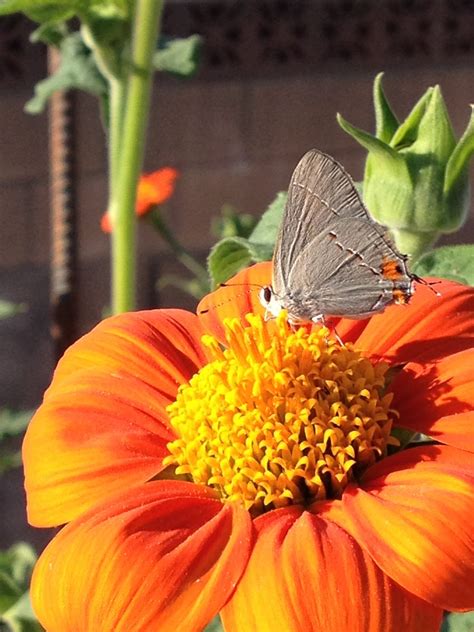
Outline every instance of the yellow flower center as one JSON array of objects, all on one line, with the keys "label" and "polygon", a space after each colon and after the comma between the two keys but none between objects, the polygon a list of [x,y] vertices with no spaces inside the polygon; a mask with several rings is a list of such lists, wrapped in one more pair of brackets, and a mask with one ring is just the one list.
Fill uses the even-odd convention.
[{"label": "yellow flower center", "polygon": [[309,332],[304,327],[293,331],[286,322],[286,314],[282,313],[276,320],[272,332],[260,316],[247,314],[248,326],[243,326],[238,319],[225,321],[227,346],[224,350],[213,336],[202,338],[213,359],[180,388],[176,400],[167,409],[178,438],[168,444],[170,454],[165,460],[165,465],[174,465],[176,475],[186,475],[196,483],[214,487],[225,501],[239,501],[254,514],[285,505],[340,497],[344,487],[368,466],[386,455],[388,445],[398,443],[390,434],[395,412],[390,409],[391,395],[383,395],[388,364],[382,362],[372,363],[349,344],[344,347],[329,339],[324,328]]}]

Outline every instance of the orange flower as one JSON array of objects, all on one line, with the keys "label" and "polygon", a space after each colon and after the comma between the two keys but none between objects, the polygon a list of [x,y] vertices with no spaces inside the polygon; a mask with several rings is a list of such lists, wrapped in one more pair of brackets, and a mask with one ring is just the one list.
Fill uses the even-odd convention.
[{"label": "orange flower", "polygon": [[[142,175],[139,180],[137,190],[136,213],[138,217],[142,217],[151,211],[156,206],[163,203],[169,199],[174,192],[175,182],[180,173],[175,169],[170,167],[166,167],[150,173]],[[103,216],[101,222],[101,227],[104,232],[109,233],[113,232],[109,214],[107,211]]]},{"label": "orange flower", "polygon": [[[67,524],[51,542],[37,562],[30,591],[39,620],[50,632],[180,630],[199,631],[220,611],[226,631],[359,632],[438,631],[443,609],[461,611],[474,608],[473,502],[474,398],[474,289],[445,280],[438,287],[441,298],[420,284],[409,306],[393,306],[365,321],[338,320],[336,327],[346,344],[342,348],[321,328],[291,330],[282,316],[265,324],[255,291],[240,284],[268,283],[270,265],[262,263],[238,274],[235,288],[221,288],[201,303],[212,309],[200,315],[169,309],[125,314],[107,319],[71,347],[59,363],[51,385],[26,434],[24,453],[29,521],[38,527]],[[401,449],[394,431],[399,427],[426,434],[438,442]]]}]

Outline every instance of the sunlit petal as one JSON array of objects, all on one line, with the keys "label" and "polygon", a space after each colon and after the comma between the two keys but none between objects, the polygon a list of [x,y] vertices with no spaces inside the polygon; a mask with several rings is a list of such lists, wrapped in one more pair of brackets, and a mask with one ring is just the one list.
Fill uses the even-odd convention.
[{"label": "sunlit petal", "polygon": [[337,525],[294,507],[286,510],[278,510],[265,515],[255,521],[258,532],[256,543],[244,574],[233,596],[221,613],[226,632],[242,632],[257,630],[261,632],[350,632],[409,632],[436,632],[439,628],[442,612],[405,592],[386,576],[348,534]]},{"label": "sunlit petal", "polygon": [[445,357],[435,363],[408,363],[396,377],[390,386],[395,395],[392,405],[398,411],[401,426],[430,436],[434,439],[474,453],[474,349],[470,349]]},{"label": "sunlit petal", "polygon": [[183,310],[168,309],[126,313],[106,319],[97,325],[92,331],[81,338],[69,348],[57,366],[52,383],[45,396],[66,376],[79,370],[97,368],[101,371],[107,371],[111,374],[129,375],[141,380],[169,398],[174,399],[179,385],[187,381],[207,360],[200,341],[203,331],[196,316]]},{"label": "sunlit petal", "polygon": [[474,513],[474,480],[472,454],[446,446],[425,446],[404,451],[382,461],[368,470],[360,487],[347,487],[340,502],[328,504],[324,514],[346,528],[367,551],[384,572],[409,591],[432,604],[447,610],[468,610],[474,608],[474,570],[472,517]]},{"label": "sunlit petal", "polygon": [[409,305],[395,305],[388,308],[383,313],[372,318],[356,342],[357,347],[374,356],[382,356],[397,363],[412,361],[429,361],[474,346],[474,288],[448,281],[442,281],[434,287],[442,296],[437,296],[429,287],[418,283]]},{"label": "sunlit petal", "polygon": [[63,378],[31,421],[23,445],[23,456],[29,522],[37,526],[54,526],[67,522],[114,493],[152,478],[162,469],[162,460],[168,453],[166,445],[175,436],[169,426],[165,408],[169,401],[149,385],[128,375],[124,376],[104,374],[95,369],[78,371],[68,377]]},{"label": "sunlit petal", "polygon": [[41,623],[50,632],[108,631],[121,632],[147,632],[151,630],[199,632],[221,608],[232,592],[246,565],[251,545],[251,522],[248,513],[232,505],[222,505],[207,488],[187,483],[159,481],[135,488],[103,505],[63,529],[44,551],[35,569],[31,590],[32,603]]},{"label": "sunlit petal", "polygon": [[225,318],[241,318],[249,312],[264,314],[264,310],[259,298],[259,292],[262,287],[271,283],[271,262],[261,262],[243,270],[230,279],[225,285],[205,296],[198,305],[197,314],[204,328],[220,340],[224,340],[224,332],[222,323]]}]

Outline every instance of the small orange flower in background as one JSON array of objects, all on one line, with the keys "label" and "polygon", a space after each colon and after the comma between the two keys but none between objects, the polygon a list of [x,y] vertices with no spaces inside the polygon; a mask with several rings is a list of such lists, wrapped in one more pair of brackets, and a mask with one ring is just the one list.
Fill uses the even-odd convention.
[{"label": "small orange flower in background", "polygon": [[[170,309],[125,314],[107,319],[71,347],[59,363],[51,385],[26,434],[24,452],[29,521],[36,526],[66,525],[42,553],[33,574],[31,596],[37,616],[49,632],[200,631],[220,611],[226,632],[373,632],[438,631],[443,610],[463,611],[474,608],[474,554],[472,520],[474,513],[474,348],[474,290],[447,280],[440,283],[441,298],[419,284],[410,305],[393,307],[364,321],[337,320],[336,327],[346,346],[341,347],[323,328],[289,328],[283,316],[265,323],[253,284],[267,284],[271,274],[270,264],[259,264],[236,275],[234,287],[221,288],[203,300],[201,315]],[[401,449],[395,431],[398,427],[431,436],[438,443]]]},{"label": "small orange flower in background", "polygon": [[[158,205],[163,203],[169,199],[174,191],[176,179],[179,177],[179,172],[175,169],[170,167],[166,167],[150,173],[142,175],[139,180],[137,190],[136,213],[137,217],[142,217],[151,211]],[[109,213],[107,211],[103,216],[101,222],[101,227],[104,232],[111,233],[112,229]]]}]

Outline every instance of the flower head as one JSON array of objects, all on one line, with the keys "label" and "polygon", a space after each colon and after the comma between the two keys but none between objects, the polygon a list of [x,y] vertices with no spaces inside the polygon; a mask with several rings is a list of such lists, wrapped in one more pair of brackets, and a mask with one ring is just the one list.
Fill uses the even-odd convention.
[{"label": "flower head", "polygon": [[[38,562],[32,584],[32,599],[41,622],[49,630],[200,630],[219,611],[227,631],[263,630],[314,631],[438,630],[443,609],[462,610],[474,607],[471,588],[474,575],[471,518],[474,504],[473,443],[474,290],[452,282],[440,283],[441,298],[420,285],[409,305],[389,307],[386,312],[363,321],[337,320],[336,326],[345,346],[337,344],[327,330],[316,327],[290,328],[283,315],[266,323],[251,283],[264,284],[269,281],[270,267],[262,263],[239,274],[234,287],[221,288],[204,299],[198,316],[179,310],[156,310],[108,318],[66,352],[25,438],[24,451],[29,520],[38,527],[70,523],[53,539]],[[431,436],[438,443],[402,449],[396,433],[401,428]]]},{"label": "flower head", "polygon": [[324,328],[310,333],[304,327],[292,332],[284,312],[277,318],[275,331],[272,336],[260,315],[248,315],[246,327],[237,318],[225,322],[226,348],[222,349],[214,336],[203,337],[203,344],[209,349],[210,361],[185,385],[180,388],[175,402],[168,407],[170,422],[179,437],[168,445],[171,454],[163,462],[177,465],[176,474],[189,474],[194,482],[216,488],[223,501],[240,501],[254,516],[272,508],[307,503],[318,499],[337,498],[356,473],[386,454],[388,443],[397,441],[390,436],[392,417],[389,405],[393,395],[382,393],[388,364],[380,362],[375,364],[357,352],[328,340]]},{"label": "flower head", "polygon": [[[141,176],[139,180],[137,189],[136,214],[140,218],[151,211],[158,205],[163,203],[169,199],[174,192],[175,182],[180,173],[175,169],[170,167],[166,167]],[[106,212],[103,216],[101,222],[101,227],[104,232],[109,233],[112,231],[112,227],[109,212]]]},{"label": "flower head", "polygon": [[368,150],[363,186],[363,197],[372,216],[380,223],[390,228],[399,249],[415,258],[431,247],[441,234],[453,232],[459,229],[466,219],[469,211],[469,163],[474,150],[474,106],[472,106],[471,116],[463,136],[456,142],[444,100],[439,86],[430,87],[415,105],[405,120],[400,124],[386,100],[382,87],[382,72],[374,81],[374,103],[376,118],[376,134],[372,135],[356,128],[339,116],[338,121],[343,129]]}]

